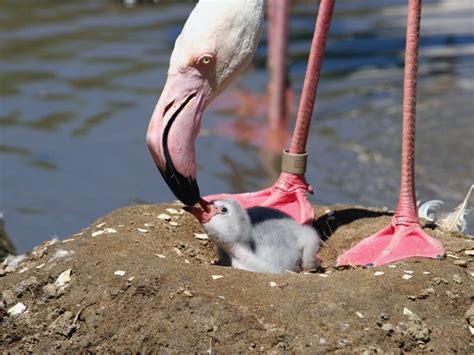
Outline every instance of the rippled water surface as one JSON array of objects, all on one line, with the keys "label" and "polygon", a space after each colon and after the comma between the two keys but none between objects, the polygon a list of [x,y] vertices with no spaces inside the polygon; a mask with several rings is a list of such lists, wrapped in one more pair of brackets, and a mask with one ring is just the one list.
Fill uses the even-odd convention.
[{"label": "rippled water surface", "polygon": [[[128,7],[112,1],[4,1],[0,6],[0,116],[1,138],[0,144],[1,182],[0,209],[4,212],[7,229],[20,252],[54,235],[65,238],[113,209],[134,203],[174,200],[151,161],[145,142],[147,124],[163,86],[173,43],[193,5],[192,1],[165,1],[159,4]],[[404,39],[405,31],[405,1],[339,1],[336,6],[309,143],[310,160],[307,175],[316,192],[311,202],[327,204],[339,202],[394,207],[398,196]],[[419,72],[417,128],[417,199],[442,199],[448,209],[457,205],[473,182],[474,170],[473,146],[474,6],[470,1],[424,1]],[[266,42],[262,41],[252,68],[206,112],[198,145],[199,182],[203,193],[254,191],[273,183],[279,171],[279,157],[259,144],[238,142],[220,134],[218,127],[263,120],[261,110],[239,110],[246,104],[236,102],[237,92],[264,93],[266,86]],[[291,78],[296,94],[301,89],[317,6],[313,0],[293,3],[290,34]]]}]

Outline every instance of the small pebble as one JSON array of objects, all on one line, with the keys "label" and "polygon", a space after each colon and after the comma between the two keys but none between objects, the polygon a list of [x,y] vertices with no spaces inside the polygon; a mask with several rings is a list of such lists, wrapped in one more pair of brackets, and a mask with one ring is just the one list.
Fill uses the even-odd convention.
[{"label": "small pebble", "polygon": [[271,283],[270,281],[270,287],[276,287],[277,285],[277,283],[272,281]]},{"label": "small pebble", "polygon": [[114,272],[115,277],[116,276],[120,276],[121,277],[125,275],[126,273],[126,272],[122,270],[118,270]]},{"label": "small pebble", "polygon": [[432,272],[424,271],[423,270],[423,274],[428,275],[432,274],[430,273]]},{"label": "small pebble", "polygon": [[474,249],[470,249],[472,250],[466,250],[464,251],[465,255],[474,256]]},{"label": "small pebble", "polygon": [[467,267],[468,263],[467,260],[459,259],[461,260],[456,260],[454,261],[454,265],[460,266],[463,267]]},{"label": "small pebble", "polygon": [[142,233],[148,233],[148,230],[147,229],[137,228],[138,231]]},{"label": "small pebble", "polygon": [[452,278],[454,282],[458,284],[462,284],[463,282],[462,277],[461,279],[460,275],[456,274],[453,274]]},{"label": "small pebble", "polygon": [[176,209],[172,208],[167,208],[166,211],[172,214],[180,214]]},{"label": "small pebble", "polygon": [[380,271],[376,271],[374,274],[374,276],[379,276],[384,275],[384,272]]},{"label": "small pebble", "polygon": [[459,257],[453,254],[447,254],[447,257],[455,259],[461,259]]},{"label": "small pebble", "polygon": [[117,230],[116,230],[112,228],[105,228],[104,231],[105,233],[109,233],[114,234],[112,233],[117,233]]},{"label": "small pebble", "polygon": [[162,220],[168,221],[171,220],[171,216],[170,216],[166,214],[161,214],[157,216],[159,217],[158,218]]},{"label": "small pebble", "polygon": [[404,273],[408,274],[412,274],[415,272],[411,270],[404,270]]},{"label": "small pebble", "polygon": [[223,278],[223,276],[221,275],[213,275],[211,276],[213,280],[217,280]]},{"label": "small pebble", "polygon": [[100,228],[104,226],[105,225],[106,225],[105,221],[104,223],[99,223],[101,224],[96,225],[96,228]]},{"label": "small pebble", "polygon": [[72,238],[68,239],[66,239],[62,241],[62,243],[66,243],[74,241],[74,239]]},{"label": "small pebble", "polygon": [[412,278],[414,276],[407,274],[405,274],[401,277],[405,280],[408,280]]},{"label": "small pebble", "polygon": [[135,276],[133,276],[129,278],[128,277],[127,281],[132,282],[134,280]]},{"label": "small pebble", "polygon": [[381,327],[383,331],[384,330],[387,334],[389,334],[393,333],[394,329],[392,324],[391,323],[387,323],[385,324]]},{"label": "small pebble", "polygon": [[187,290],[185,290],[184,289],[183,294],[188,297],[193,297],[194,295],[191,291]]},{"label": "small pebble", "polygon": [[174,221],[171,221],[168,223],[172,226],[178,226],[178,223]]},{"label": "small pebble", "polygon": [[162,259],[166,258],[166,256],[161,254],[153,254],[156,256],[160,258],[164,258]]},{"label": "small pebble", "polygon": [[321,274],[321,273],[317,275],[320,277],[326,278],[330,276],[326,274]]},{"label": "small pebble", "polygon": [[328,342],[323,338],[321,337],[319,341],[320,346],[321,345],[324,345]]},{"label": "small pebble", "polygon": [[365,317],[362,313],[357,311],[356,314],[358,318],[362,319],[366,318]]},{"label": "small pebble", "polygon": [[185,260],[184,259],[185,263],[190,264],[190,261],[186,259]]},{"label": "small pebble", "polygon": [[398,265],[393,264],[389,264],[391,265],[388,265],[388,267],[393,269],[398,267],[396,266]]},{"label": "small pebble", "polygon": [[223,299],[225,299],[225,297],[220,295],[219,294],[218,298]]}]

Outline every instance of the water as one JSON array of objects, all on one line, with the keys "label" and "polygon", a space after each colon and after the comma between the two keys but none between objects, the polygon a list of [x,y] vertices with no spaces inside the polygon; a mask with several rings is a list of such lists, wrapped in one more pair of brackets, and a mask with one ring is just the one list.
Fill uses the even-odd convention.
[{"label": "water", "polygon": [[[0,8],[1,180],[0,209],[4,211],[6,227],[20,253],[54,235],[65,238],[113,209],[135,203],[174,200],[151,161],[145,142],[147,124],[163,86],[173,43],[193,5],[193,1],[169,2],[146,6],[126,7],[114,1],[3,1]],[[398,196],[405,15],[406,1],[374,1],[338,1],[331,31],[308,148],[310,159],[307,175],[316,192],[311,202],[326,204],[339,202],[394,207]],[[474,5],[467,1],[424,1],[418,91],[417,140],[417,195],[421,200],[442,199],[447,210],[460,203],[473,180],[474,166],[472,136],[474,131],[473,110]],[[227,106],[237,87],[263,93],[266,84],[265,45],[263,40],[253,66],[205,115],[202,134],[197,143],[200,187],[203,193],[253,191],[272,184],[279,171],[279,158],[261,147],[231,140],[216,133],[216,128],[224,122],[235,122],[238,114]],[[291,79],[298,94],[301,87],[314,23],[315,4],[311,1],[299,1],[292,8],[290,43]]]}]

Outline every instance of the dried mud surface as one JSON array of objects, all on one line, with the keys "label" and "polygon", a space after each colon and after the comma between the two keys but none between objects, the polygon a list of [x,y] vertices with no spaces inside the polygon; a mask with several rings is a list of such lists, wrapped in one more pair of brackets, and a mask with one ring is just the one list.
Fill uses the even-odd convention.
[{"label": "dried mud surface", "polygon": [[[316,226],[327,238],[321,252],[324,261],[322,273],[273,275],[252,273],[210,264],[216,255],[211,242],[197,239],[194,233],[202,233],[203,229],[188,213],[172,214],[165,210],[171,207],[180,210],[180,206],[169,204],[132,206],[116,210],[64,241],[46,242],[34,249],[29,258],[12,271],[0,270],[0,349],[5,352],[125,351],[202,352],[232,353],[237,352],[365,352],[474,352],[474,347],[469,328],[469,312],[473,299],[473,258],[464,251],[474,249],[474,242],[461,235],[449,235],[435,229],[425,228],[428,233],[444,242],[450,256],[443,260],[414,259],[375,269],[349,269],[337,270],[332,267],[339,253],[389,223],[391,214],[378,210],[344,205],[330,206],[336,212],[329,216],[325,213],[326,207],[315,208]],[[26,311],[18,315],[9,315],[6,311],[19,302],[26,306]],[[60,287],[56,283],[60,274],[71,268],[70,280]],[[174,224],[156,217],[163,213],[169,214]],[[67,255],[53,260],[61,248]],[[126,271],[124,276],[115,275],[117,270]],[[100,235],[92,234],[111,227]],[[470,320],[474,322],[473,308]],[[376,277],[375,271],[384,273]]]}]

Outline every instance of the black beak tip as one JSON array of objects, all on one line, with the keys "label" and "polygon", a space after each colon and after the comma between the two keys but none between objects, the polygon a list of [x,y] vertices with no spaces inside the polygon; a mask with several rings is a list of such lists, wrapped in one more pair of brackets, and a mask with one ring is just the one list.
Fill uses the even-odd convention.
[{"label": "black beak tip", "polygon": [[172,173],[168,170],[163,172],[160,168],[160,171],[165,181],[174,194],[180,201],[186,205],[190,206],[194,206],[198,202],[200,198],[200,194],[199,187],[196,180],[189,177],[185,177],[179,173],[175,171]]}]

